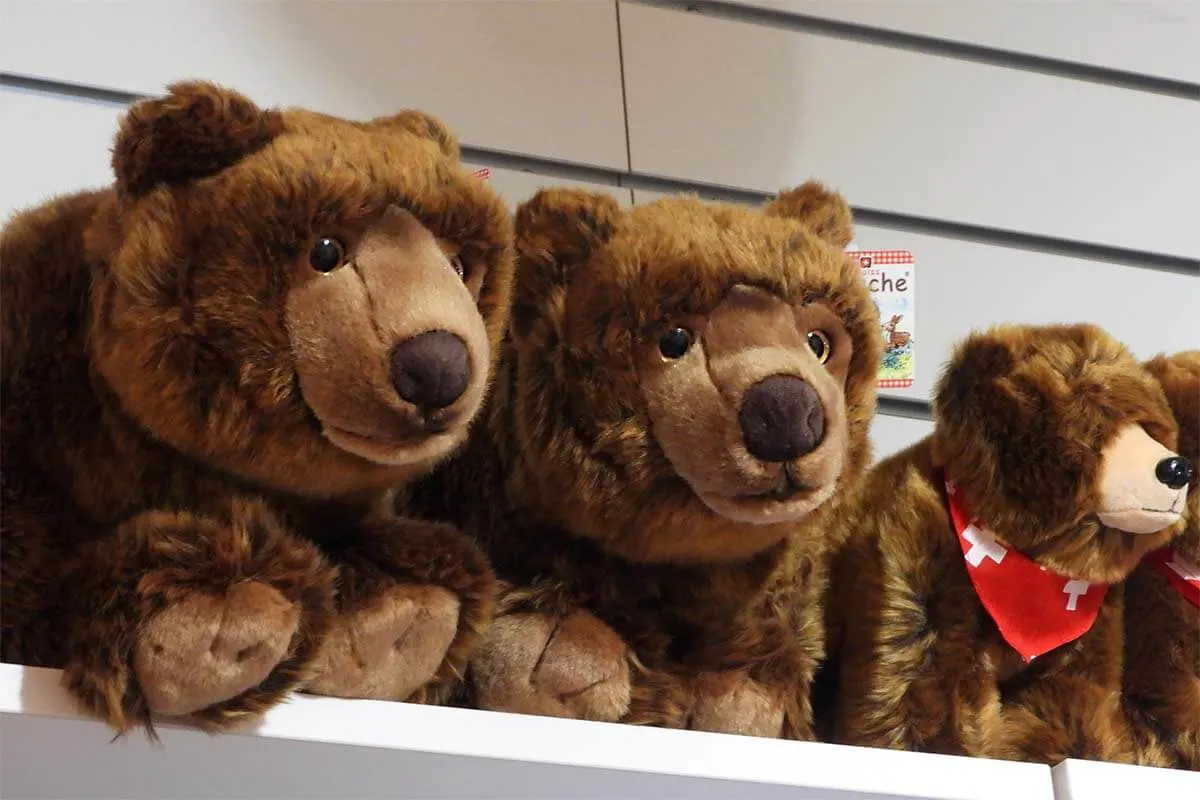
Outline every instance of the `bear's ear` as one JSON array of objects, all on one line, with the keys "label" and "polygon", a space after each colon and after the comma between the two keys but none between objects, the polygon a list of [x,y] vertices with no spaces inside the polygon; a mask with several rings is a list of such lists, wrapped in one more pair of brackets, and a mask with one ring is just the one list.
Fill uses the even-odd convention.
[{"label": "bear's ear", "polygon": [[1013,349],[1002,336],[1005,326],[999,326],[987,331],[975,331],[957,345],[944,367],[935,387],[933,404],[935,412],[973,417],[984,417],[988,409],[979,406],[987,404],[998,381],[1011,375],[1016,365]]},{"label": "bear's ear", "polygon": [[763,211],[769,216],[784,217],[798,220],[821,238],[843,250],[853,239],[853,216],[849,205],[841,195],[828,189],[818,181],[807,181],[798,187],[782,192],[767,204]]},{"label": "bear's ear", "polygon": [[[1145,362],[1144,367],[1160,384],[1180,428],[1179,453],[1191,459],[1200,458],[1200,350],[1191,350],[1176,353],[1172,355],[1160,354]],[[1200,481],[1200,473],[1193,478],[1193,487]]]},{"label": "bear's ear", "polygon": [[370,124],[382,127],[396,127],[407,131],[419,137],[433,141],[447,157],[458,161],[460,157],[460,147],[457,139],[440,119],[421,111],[413,109],[406,109],[396,114],[374,119]]},{"label": "bear's ear", "polygon": [[549,188],[540,190],[518,207],[515,219],[516,247],[518,265],[512,316],[514,329],[519,334],[526,333],[533,320],[539,317],[558,316],[565,312],[565,296],[567,288],[578,267],[588,262],[594,251],[608,242],[616,230],[622,211],[616,200],[608,194],[561,188]]},{"label": "bear's ear", "polygon": [[240,93],[201,80],[170,84],[166,96],[141,101],[133,105],[122,120],[114,145],[112,162],[118,193],[129,196],[139,196],[159,185],[177,185],[217,173],[265,146],[283,130],[282,116],[276,111],[261,109]]},{"label": "bear's ear", "polygon": [[1003,336],[1004,325],[990,330],[974,332],[957,345],[944,367],[934,389],[933,412],[935,422],[934,447],[934,462],[944,465],[950,457],[970,444],[1004,432],[994,430],[995,426],[1020,425],[1026,418],[1025,405],[1010,378],[1016,366],[1014,352]]}]

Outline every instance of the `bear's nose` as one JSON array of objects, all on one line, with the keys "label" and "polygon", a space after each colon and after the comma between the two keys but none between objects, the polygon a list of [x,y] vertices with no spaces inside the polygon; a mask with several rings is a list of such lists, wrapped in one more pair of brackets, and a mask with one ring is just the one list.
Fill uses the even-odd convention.
[{"label": "bear's nose", "polygon": [[751,454],[762,461],[778,463],[792,460],[815,449],[822,439],[824,431],[824,417],[821,402],[815,390],[804,380],[792,376],[775,375],[758,382],[747,391],[738,415],[746,447]]},{"label": "bear's nose", "polygon": [[469,378],[469,356],[465,345],[460,338],[446,331],[436,330],[420,334],[396,345],[391,354],[391,379],[396,390],[403,399],[423,409],[439,409],[450,405],[465,392]]},{"label": "bear's nose", "polygon": [[1193,467],[1187,459],[1181,456],[1173,456],[1160,460],[1156,466],[1155,475],[1160,482],[1172,489],[1180,489],[1187,485],[1193,476]]}]

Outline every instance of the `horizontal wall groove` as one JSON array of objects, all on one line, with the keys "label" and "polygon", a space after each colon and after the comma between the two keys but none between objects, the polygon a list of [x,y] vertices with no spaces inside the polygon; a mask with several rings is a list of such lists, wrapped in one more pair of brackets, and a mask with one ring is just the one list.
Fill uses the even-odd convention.
[{"label": "horizontal wall groove", "polygon": [[683,12],[697,13],[753,24],[883,46],[1049,75],[1190,100],[1200,100],[1200,84],[1141,73],[1014,51],[1006,49],[893,30],[857,23],[828,19],[787,11],[733,4],[719,0],[618,0]]},{"label": "horizontal wall groove", "polygon": [[[856,220],[869,225],[998,246],[1200,277],[1200,260],[1166,254],[1140,251],[904,214],[885,210],[853,206]],[[534,173],[560,179],[664,193],[694,193],[707,199],[753,204],[765,201],[771,193],[736,187],[722,186],[578,164],[464,144],[462,149],[464,160],[494,167]],[[143,98],[138,94],[0,72],[0,85],[79,100],[123,106]]]},{"label": "horizontal wall groove", "polygon": [[4,72],[0,72],[0,88],[9,87],[51,95],[62,96],[77,100],[84,100],[122,106],[130,104],[146,97],[135,93],[90,86]]},{"label": "horizontal wall groove", "polygon": [[931,401],[917,399],[889,397],[880,395],[877,400],[877,414],[893,417],[900,417],[925,421],[933,421]]}]

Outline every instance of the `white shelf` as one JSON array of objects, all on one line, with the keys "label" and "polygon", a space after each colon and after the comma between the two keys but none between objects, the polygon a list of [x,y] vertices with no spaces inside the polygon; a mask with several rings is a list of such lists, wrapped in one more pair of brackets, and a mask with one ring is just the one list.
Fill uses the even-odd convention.
[{"label": "white shelf", "polygon": [[1058,800],[1131,800],[1136,797],[1150,800],[1181,800],[1200,797],[1200,773],[1195,772],[1144,767],[1072,759],[1068,759],[1052,768],[1055,793]]},{"label": "white shelf", "polygon": [[393,703],[298,696],[269,712],[257,726],[242,733],[210,736],[185,725],[159,723],[160,747],[137,731],[115,741],[106,726],[78,713],[55,671],[0,664],[0,796],[7,798],[57,797],[94,798],[208,797],[299,798],[319,797],[420,798],[710,798],[822,800],[925,798],[968,800],[1049,800],[1054,797],[1049,768],[1038,765],[628,726]]}]

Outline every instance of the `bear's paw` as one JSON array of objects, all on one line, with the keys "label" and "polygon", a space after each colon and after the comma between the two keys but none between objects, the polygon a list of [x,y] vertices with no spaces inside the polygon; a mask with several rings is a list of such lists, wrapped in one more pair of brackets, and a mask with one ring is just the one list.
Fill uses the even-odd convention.
[{"label": "bear's paw", "polygon": [[478,704],[481,708],[511,712],[616,722],[629,710],[631,697],[630,659],[627,645],[610,627],[589,612],[577,611],[560,617],[537,613],[517,613],[497,618],[484,636],[472,658],[471,668]]},{"label": "bear's paw", "polygon": [[774,738],[781,737],[784,719],[784,709],[778,694],[739,670],[701,674],[694,682],[695,703],[688,729]]},{"label": "bear's paw", "polygon": [[235,697],[261,684],[287,655],[300,620],[300,608],[268,584],[252,580],[233,585],[223,596],[203,591],[188,592],[153,617],[140,631],[135,647],[133,663],[138,682],[151,712],[172,716],[186,715]]},{"label": "bear's paw", "polygon": [[336,617],[319,659],[316,676],[305,689],[310,693],[351,698],[403,701],[434,679],[459,629],[460,600],[447,589],[431,585],[398,585],[389,588],[369,604]]}]

